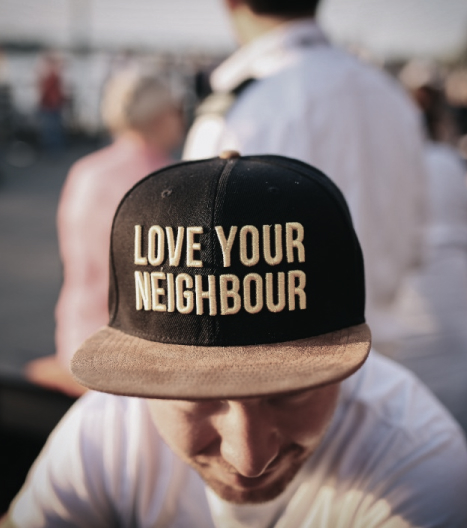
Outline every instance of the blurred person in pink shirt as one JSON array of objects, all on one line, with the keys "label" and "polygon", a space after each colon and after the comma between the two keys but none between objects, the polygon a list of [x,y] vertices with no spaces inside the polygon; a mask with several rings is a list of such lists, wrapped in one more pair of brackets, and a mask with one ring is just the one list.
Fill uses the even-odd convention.
[{"label": "blurred person in pink shirt", "polygon": [[102,117],[114,140],[111,144],[77,161],[71,168],[64,185],[58,207],[57,223],[60,253],[63,266],[63,282],[55,312],[56,322],[56,354],[37,359],[26,366],[26,375],[32,381],[78,397],[85,390],[72,379],[68,369],[69,362],[74,352],[85,339],[108,321],[107,293],[108,289],[108,260],[111,225],[115,211],[122,197],[141,178],[171,162],[171,152],[182,142],[184,130],[182,116],[177,99],[159,78],[132,70],[119,72],[108,81],[104,91],[102,103]]}]

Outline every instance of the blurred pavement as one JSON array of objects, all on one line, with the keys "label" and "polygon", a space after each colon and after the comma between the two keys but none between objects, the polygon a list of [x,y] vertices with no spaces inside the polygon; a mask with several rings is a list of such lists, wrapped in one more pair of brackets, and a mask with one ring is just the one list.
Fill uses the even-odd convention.
[{"label": "blurred pavement", "polygon": [[56,234],[55,218],[60,191],[69,168],[74,161],[99,146],[94,142],[82,142],[71,146],[55,156],[40,154],[36,162],[26,167],[15,167],[8,163],[3,155],[0,159],[0,373],[17,375],[28,361],[41,356],[54,353],[54,309],[62,279]]},{"label": "blurred pavement", "polygon": [[54,353],[54,309],[62,279],[55,223],[55,217],[61,188],[71,164],[77,159],[98,147],[97,142],[81,143],[72,146],[54,157],[45,154],[39,155],[26,144],[16,145],[15,149],[0,149],[0,444],[2,448],[0,455],[0,517],[6,510],[10,502],[21,487],[29,468],[44,444],[49,433],[74,401],[68,396],[33,385],[25,381],[22,374],[22,367],[31,359]]}]

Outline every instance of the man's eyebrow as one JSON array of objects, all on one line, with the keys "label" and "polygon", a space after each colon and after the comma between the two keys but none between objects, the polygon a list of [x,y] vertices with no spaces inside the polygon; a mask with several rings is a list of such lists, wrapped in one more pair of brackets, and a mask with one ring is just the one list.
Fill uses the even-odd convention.
[{"label": "man's eyebrow", "polygon": [[193,399],[189,398],[177,399],[173,399],[172,401],[184,402],[199,403],[209,403],[233,401],[249,401],[257,399],[271,399],[286,398],[303,394],[307,392],[310,392],[319,387],[305,388],[291,391],[274,393],[262,395],[252,396],[236,397],[214,398]]},{"label": "man's eyebrow", "polygon": [[312,392],[330,385],[332,385],[336,382],[331,383],[326,383],[321,385],[303,388],[289,391],[272,393],[268,394],[247,396],[231,397],[209,398],[145,398],[149,400],[154,400],[178,402],[182,403],[185,402],[197,404],[210,403],[216,403],[231,401],[245,401],[257,399],[273,399],[286,398],[300,395],[308,392]]},{"label": "man's eyebrow", "polygon": [[315,387],[309,387],[307,388],[290,391],[278,393],[273,394],[268,397],[272,399],[277,398],[286,398],[296,396],[310,392],[314,391]]}]

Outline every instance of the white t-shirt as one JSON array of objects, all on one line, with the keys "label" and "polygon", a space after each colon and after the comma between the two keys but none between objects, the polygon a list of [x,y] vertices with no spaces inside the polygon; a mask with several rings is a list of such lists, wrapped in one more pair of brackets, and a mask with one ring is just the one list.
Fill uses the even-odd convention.
[{"label": "white t-shirt", "polygon": [[326,528],[350,527],[371,528],[429,527],[462,528],[467,527],[467,449],[461,431],[444,409],[408,371],[373,352],[359,371],[343,382],[335,415],[323,441],[282,495],[266,504],[240,506],[226,503],[209,490],[195,471],[178,459],[161,439],[151,419],[145,400],[97,393],[88,393],[74,405],[53,433],[31,471],[23,488],[10,509],[10,518],[19,528],[58,527],[101,528],[105,527],[236,528]]},{"label": "white t-shirt", "polygon": [[391,342],[397,331],[397,323],[393,316],[393,303],[402,280],[408,271],[420,261],[427,189],[423,152],[423,138],[419,113],[400,86],[387,75],[329,44],[318,26],[311,20],[305,19],[284,24],[239,49],[217,68],[210,78],[215,93],[230,92],[247,79],[256,79],[244,89],[225,116],[207,112],[196,120],[188,135],[183,155],[186,160],[215,157],[224,149],[238,150],[242,155],[257,154],[276,154],[298,159],[319,168],[337,184],[348,202],[357,234],[363,249],[367,290],[367,317],[375,344]]}]

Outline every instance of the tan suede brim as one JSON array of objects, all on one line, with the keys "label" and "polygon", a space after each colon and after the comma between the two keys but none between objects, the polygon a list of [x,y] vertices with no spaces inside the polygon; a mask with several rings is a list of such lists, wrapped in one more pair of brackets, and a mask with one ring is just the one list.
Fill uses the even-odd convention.
[{"label": "tan suede brim", "polygon": [[121,395],[168,399],[236,398],[286,392],[340,381],[355,372],[366,360],[371,344],[371,333],[366,323],[323,335],[289,342],[246,346],[214,347],[179,345],[154,342],[132,336],[111,327],[104,327],[84,342],[72,358],[71,369],[77,381],[90,389]]}]

